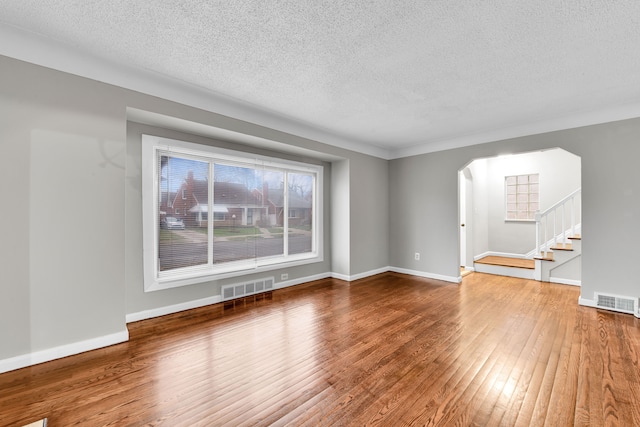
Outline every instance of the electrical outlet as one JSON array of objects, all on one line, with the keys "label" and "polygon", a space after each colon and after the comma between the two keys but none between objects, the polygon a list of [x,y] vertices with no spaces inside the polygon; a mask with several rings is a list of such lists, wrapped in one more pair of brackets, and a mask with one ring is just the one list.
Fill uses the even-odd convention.
[{"label": "electrical outlet", "polygon": [[414,256],[415,261],[416,260],[420,260],[420,253],[416,252]]},{"label": "electrical outlet", "polygon": [[285,273],[281,274],[281,280],[287,280],[288,278],[288,273]]}]

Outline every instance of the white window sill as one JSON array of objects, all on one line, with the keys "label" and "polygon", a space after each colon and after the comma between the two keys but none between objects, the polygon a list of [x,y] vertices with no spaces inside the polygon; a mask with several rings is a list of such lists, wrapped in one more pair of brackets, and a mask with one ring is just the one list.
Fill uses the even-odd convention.
[{"label": "white window sill", "polygon": [[253,266],[247,264],[245,268],[241,269],[235,268],[233,270],[224,272],[216,272],[197,270],[174,275],[169,277],[153,278],[150,280],[145,280],[145,292],[151,292],[195,284],[219,280],[227,278],[242,276],[249,274],[258,274],[270,271],[321,262],[323,261],[323,256],[307,256],[294,260],[283,262]]}]

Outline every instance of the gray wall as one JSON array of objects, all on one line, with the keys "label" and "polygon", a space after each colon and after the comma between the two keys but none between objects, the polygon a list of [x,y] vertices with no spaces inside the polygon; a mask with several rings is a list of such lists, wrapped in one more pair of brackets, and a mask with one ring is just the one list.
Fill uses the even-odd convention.
[{"label": "gray wall", "polygon": [[[507,140],[390,161],[390,216],[391,220],[390,239],[390,261],[393,266],[448,276],[458,276],[457,171],[474,159],[512,153],[518,153],[560,147],[581,157],[582,165],[582,205],[583,211],[582,234],[582,298],[593,299],[594,291],[609,292],[627,296],[640,296],[640,288],[629,266],[634,265],[640,233],[636,223],[640,217],[640,182],[634,176],[640,151],[640,118]],[[416,250],[424,253],[420,262],[413,261],[413,254]]]},{"label": "gray wall", "polygon": [[0,289],[0,359],[48,349],[58,346],[123,332],[125,328],[124,271],[124,194],[125,148],[124,129],[125,111],[116,99],[123,92],[108,86],[0,57],[0,189],[2,196],[3,225],[0,229]]},{"label": "gray wall", "polygon": [[[350,244],[351,276],[357,275],[388,266],[389,228],[389,190],[388,161],[363,155],[352,156],[350,163],[351,174],[350,181]],[[388,226],[379,226],[384,222]]]},{"label": "gray wall", "polygon": [[579,282],[581,280],[582,260],[581,256],[577,256],[577,257],[561,265],[550,270],[550,277],[562,279],[567,279]]},{"label": "gray wall", "polygon": [[342,161],[333,162],[332,167],[331,182],[332,192],[331,217],[331,236],[332,264],[333,272],[341,277],[350,275],[350,210],[350,197],[349,199],[350,190],[349,163],[347,159]]},{"label": "gray wall", "polygon": [[[217,295],[223,282],[214,282],[143,294],[140,200],[140,156],[138,135],[145,127],[127,122],[127,107],[138,109],[281,142],[287,146],[308,149],[338,165],[339,174],[333,177],[330,164],[325,171],[325,262],[273,272],[277,279],[286,270],[290,280],[332,271],[334,262],[347,275],[388,266],[387,162],[382,160],[168,101],[0,56],[0,180],[3,197],[3,218],[11,224],[1,228],[0,265],[2,276],[0,284],[0,360],[125,332],[125,315]],[[188,136],[191,141],[226,145],[200,137],[155,128],[165,136]],[[346,232],[341,235],[331,234],[332,215],[346,215],[336,220]],[[340,195],[334,200],[331,186],[344,186],[334,193]],[[287,158],[302,159],[301,155],[283,154]],[[335,257],[331,248],[340,248]],[[353,194],[356,189],[365,197]]]},{"label": "gray wall", "polygon": [[[460,156],[453,155],[448,151],[424,155],[392,160],[389,168],[390,188],[389,206],[390,212],[390,266],[433,274],[455,277],[459,277],[458,171],[465,163]],[[416,261],[413,255],[420,252],[420,260]]]}]

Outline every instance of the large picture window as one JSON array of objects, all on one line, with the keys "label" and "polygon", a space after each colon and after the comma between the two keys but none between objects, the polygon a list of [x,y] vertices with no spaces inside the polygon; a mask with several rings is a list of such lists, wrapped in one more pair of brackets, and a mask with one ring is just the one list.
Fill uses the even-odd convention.
[{"label": "large picture window", "polygon": [[241,274],[253,270],[267,270],[322,260],[321,240],[322,166],[252,155],[153,136],[143,135],[143,215],[145,290],[156,290]]}]

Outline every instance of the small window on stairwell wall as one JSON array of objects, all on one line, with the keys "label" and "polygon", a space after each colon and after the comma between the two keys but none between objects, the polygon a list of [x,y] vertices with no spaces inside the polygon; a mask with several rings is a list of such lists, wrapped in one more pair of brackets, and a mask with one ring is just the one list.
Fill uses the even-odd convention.
[{"label": "small window on stairwell wall", "polygon": [[505,194],[506,220],[515,221],[534,221],[536,212],[539,210],[539,174],[529,174],[527,175],[505,176]]}]

